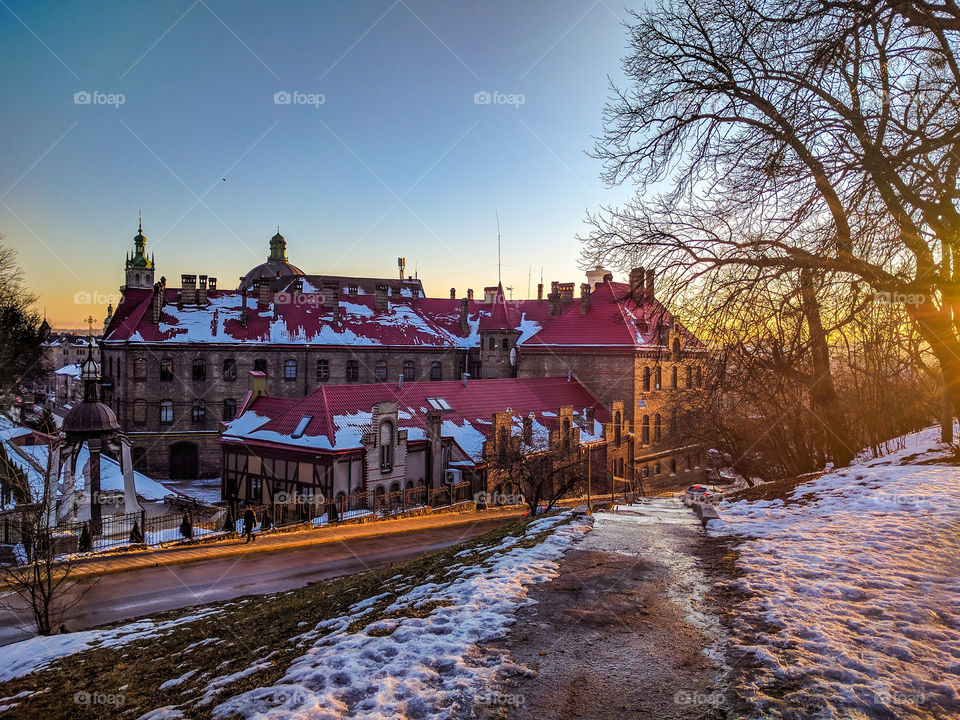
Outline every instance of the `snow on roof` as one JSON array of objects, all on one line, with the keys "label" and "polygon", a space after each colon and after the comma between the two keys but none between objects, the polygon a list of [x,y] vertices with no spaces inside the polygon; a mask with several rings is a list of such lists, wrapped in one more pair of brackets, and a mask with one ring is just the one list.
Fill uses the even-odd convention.
[{"label": "snow on roof", "polygon": [[78,363],[72,363],[64,366],[54,371],[56,375],[66,375],[77,378],[81,377],[82,366]]},{"label": "snow on roof", "polygon": [[[561,407],[572,405],[583,443],[603,438],[602,424],[609,421],[609,414],[579,382],[560,378],[524,378],[489,380],[470,380],[465,386],[461,381],[407,382],[400,387],[386,383],[324,386],[302,399],[262,397],[256,399],[250,409],[228,424],[222,435],[226,441],[261,441],[312,450],[342,451],[362,448],[363,435],[372,429],[372,406],[383,401],[397,401],[399,429],[407,429],[409,441],[426,439],[427,411],[441,412],[441,435],[452,440],[475,462],[481,459],[483,442],[490,437],[492,416],[510,407],[516,428],[522,428],[523,419],[533,413],[537,438],[546,438],[557,423],[556,411]],[[592,426],[585,421],[591,410],[595,418]],[[441,398],[449,409],[442,409]],[[310,418],[302,428],[304,417]]]}]

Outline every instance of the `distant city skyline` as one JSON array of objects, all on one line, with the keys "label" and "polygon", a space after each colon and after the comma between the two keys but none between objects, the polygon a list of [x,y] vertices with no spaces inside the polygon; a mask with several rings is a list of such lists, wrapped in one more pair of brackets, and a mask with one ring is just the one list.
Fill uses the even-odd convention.
[{"label": "distant city skyline", "polygon": [[496,283],[498,212],[502,231],[504,283],[520,298],[540,279],[579,282],[577,241],[585,211],[624,200],[629,188],[604,189],[600,163],[586,155],[601,127],[601,113],[625,45],[624,8],[603,2],[554,2],[459,4],[402,0],[356,4],[262,4],[189,0],[177,3],[70,5],[8,1],[0,8],[5,112],[0,119],[5,161],[0,169],[0,235],[17,251],[28,282],[53,325],[79,327],[89,314],[102,318],[106,305],[74,302],[116,297],[141,209],[148,252],[155,253],[158,272],[177,286],[181,272],[214,274],[226,288],[265,257],[277,225],[287,239],[290,259],[306,272],[394,276],[397,257],[404,256],[432,296]]}]

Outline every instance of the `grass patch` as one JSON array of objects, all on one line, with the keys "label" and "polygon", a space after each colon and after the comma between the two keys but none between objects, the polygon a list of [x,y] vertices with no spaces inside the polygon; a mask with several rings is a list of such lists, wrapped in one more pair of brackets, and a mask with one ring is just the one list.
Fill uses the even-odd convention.
[{"label": "grass patch", "polygon": [[[355,633],[374,623],[410,617],[425,617],[438,608],[453,604],[448,600],[429,600],[387,612],[387,607],[412,588],[430,581],[449,582],[465,569],[485,562],[505,537],[522,535],[531,519],[524,518],[474,539],[416,559],[375,571],[312,584],[295,590],[264,596],[252,596],[203,606],[219,612],[188,621],[159,634],[112,648],[95,648],[52,662],[48,668],[0,685],[0,698],[9,698],[25,691],[33,694],[1,703],[17,704],[3,713],[5,718],[51,719],[62,718],[135,718],[158,707],[178,704],[190,720],[208,720],[213,707],[224,698],[277,682],[309,646],[336,628],[316,629],[323,622],[349,614],[351,606],[367,598],[378,597],[347,629]],[[559,526],[554,526],[532,537],[524,538],[501,551],[536,545]],[[150,615],[157,622],[194,615],[199,608]],[[161,684],[193,672],[180,683],[160,691]],[[371,635],[387,635],[394,631],[387,626],[369,629]],[[92,694],[90,703],[75,702],[84,692]],[[114,699],[112,704],[94,702],[95,698]],[[243,676],[238,675],[258,664],[257,670]],[[124,626],[135,621],[127,620],[112,627]]]}]

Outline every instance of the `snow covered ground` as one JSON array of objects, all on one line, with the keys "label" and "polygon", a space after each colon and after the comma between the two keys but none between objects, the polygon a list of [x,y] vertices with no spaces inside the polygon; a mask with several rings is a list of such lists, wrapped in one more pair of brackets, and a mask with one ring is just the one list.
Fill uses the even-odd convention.
[{"label": "snow covered ground", "polygon": [[[528,586],[554,578],[558,569],[557,559],[590,527],[585,520],[575,520],[557,528],[546,540],[530,548],[515,547],[522,539],[479,550],[483,561],[468,566],[454,565],[446,575],[410,588],[376,613],[379,604],[390,599],[391,595],[369,598],[354,605],[349,614],[326,621],[293,640],[307,646],[304,655],[293,662],[280,682],[222,700],[213,710],[214,717],[281,720],[306,717],[327,720],[338,718],[447,718],[468,712],[474,696],[491,678],[505,660],[501,653],[483,653],[477,645],[503,636],[515,620],[516,609],[526,602]],[[537,520],[528,526],[523,537],[528,538],[571,519],[570,512]],[[362,630],[351,632],[350,627],[367,616],[376,614]]]},{"label": "snow covered ground", "polygon": [[828,474],[797,487],[788,501],[724,502],[720,505],[721,520],[708,522],[712,536],[741,536],[738,565],[745,573],[738,583],[752,598],[738,606],[738,639],[761,663],[760,675],[731,690],[754,706],[757,716],[827,718],[945,718],[960,715],[960,467],[942,462],[946,453],[936,446],[937,434],[932,429],[908,437],[905,450]]}]

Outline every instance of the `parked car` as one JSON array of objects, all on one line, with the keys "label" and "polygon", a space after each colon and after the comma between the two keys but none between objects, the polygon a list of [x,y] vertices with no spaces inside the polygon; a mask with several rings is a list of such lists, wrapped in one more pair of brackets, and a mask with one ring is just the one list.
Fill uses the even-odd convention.
[{"label": "parked car", "polygon": [[715,486],[693,485],[686,492],[683,497],[683,504],[690,507],[694,502],[715,504],[724,497],[721,489]]}]

